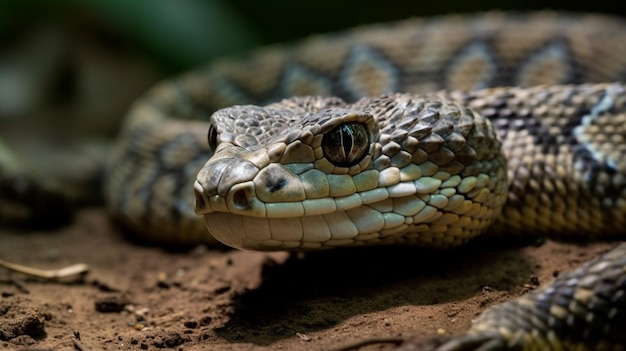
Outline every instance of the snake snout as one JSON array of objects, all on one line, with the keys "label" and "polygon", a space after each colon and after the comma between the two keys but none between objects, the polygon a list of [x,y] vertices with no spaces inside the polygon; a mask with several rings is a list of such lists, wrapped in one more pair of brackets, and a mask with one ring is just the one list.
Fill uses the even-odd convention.
[{"label": "snake snout", "polygon": [[254,189],[250,189],[251,185],[251,181],[257,174],[259,170],[253,163],[232,157],[226,157],[209,161],[199,172],[194,183],[195,201],[195,213],[201,215],[214,212],[249,211],[250,203],[254,197]]}]

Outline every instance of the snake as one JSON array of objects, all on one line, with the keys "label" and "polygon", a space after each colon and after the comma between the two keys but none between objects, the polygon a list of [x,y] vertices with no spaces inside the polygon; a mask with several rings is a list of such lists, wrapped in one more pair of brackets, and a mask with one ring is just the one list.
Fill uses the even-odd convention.
[{"label": "snake", "polygon": [[[111,215],[139,235],[164,244],[220,243],[246,250],[311,250],[364,245],[413,245],[435,249],[459,246],[478,236],[499,238],[543,236],[579,240],[624,239],[626,219],[626,86],[621,82],[626,76],[626,23],[621,19],[604,15],[547,12],[527,13],[494,13],[450,15],[363,26],[340,33],[316,35],[299,42],[263,48],[246,55],[222,59],[158,84],[132,105],[105,168],[105,199]],[[621,245],[535,292],[487,310],[467,332],[443,343],[439,350],[472,350],[623,349],[626,342],[626,246]]]}]

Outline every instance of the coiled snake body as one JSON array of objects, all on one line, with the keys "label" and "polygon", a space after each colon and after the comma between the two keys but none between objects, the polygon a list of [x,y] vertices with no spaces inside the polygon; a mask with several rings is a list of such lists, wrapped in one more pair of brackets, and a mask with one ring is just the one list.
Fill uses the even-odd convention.
[{"label": "coiled snake body", "polygon": [[[410,243],[433,247],[455,246],[485,232],[500,235],[549,235],[567,237],[623,237],[626,218],[626,89],[619,81],[626,75],[626,26],[615,18],[542,13],[523,15],[495,14],[410,20],[394,24],[362,28],[343,34],[315,37],[290,47],[269,48],[247,58],[219,62],[156,87],[132,107],[107,170],[106,195],[111,213],[143,235],[162,242],[191,243],[212,240],[196,210],[214,237],[231,246],[250,249],[311,249],[360,244]],[[442,349],[465,349],[483,344],[494,349],[512,347],[531,349],[617,346],[626,341],[619,331],[626,326],[626,246],[622,246],[533,295],[488,311],[467,334],[444,345]],[[306,95],[337,97],[296,97],[262,107],[245,105],[216,110],[225,106],[277,101],[284,97]]]}]

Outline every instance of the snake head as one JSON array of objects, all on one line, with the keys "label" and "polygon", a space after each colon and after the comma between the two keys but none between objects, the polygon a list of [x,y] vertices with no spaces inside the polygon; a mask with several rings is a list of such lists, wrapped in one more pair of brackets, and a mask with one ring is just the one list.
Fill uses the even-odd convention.
[{"label": "snake head", "polygon": [[[196,194],[196,213],[204,216],[210,232],[216,237],[230,245],[248,247],[242,242],[231,242],[234,236],[231,225],[223,225],[226,218],[249,223],[255,222],[260,227],[269,223],[293,222],[306,214],[335,211],[325,205],[331,196],[338,197],[354,191],[354,186],[351,176],[371,166],[372,141],[377,137],[378,126],[372,115],[354,110],[326,106],[318,103],[314,109],[305,107],[285,109],[284,103],[265,108],[251,107],[236,107],[217,112],[213,117],[213,125],[209,135],[213,134],[215,154],[199,172],[194,187]],[[274,235],[280,235],[281,231],[294,233],[294,225],[285,223],[266,230]],[[329,182],[328,173],[346,180]],[[327,99],[328,103],[335,104],[337,99]],[[238,234],[250,231],[237,229]],[[225,226],[228,233],[221,235]]]},{"label": "snake head", "polygon": [[[468,237],[490,223],[506,192],[506,174],[498,148],[492,149],[492,144],[499,147],[497,140],[478,150],[471,143],[483,141],[490,128],[478,115],[454,105],[395,97],[383,97],[378,100],[368,99],[350,105],[320,98],[295,98],[265,107],[243,106],[224,109],[213,114],[210,136],[215,153],[199,172],[194,185],[196,196],[195,212],[203,216],[209,232],[225,244],[239,248],[276,250],[285,248],[306,249],[402,240],[407,232],[432,241],[431,230],[442,231],[466,212],[472,212],[472,219],[459,221],[470,229],[451,229],[453,241]],[[485,157],[484,166],[475,161]],[[504,183],[495,180],[505,178]]]}]

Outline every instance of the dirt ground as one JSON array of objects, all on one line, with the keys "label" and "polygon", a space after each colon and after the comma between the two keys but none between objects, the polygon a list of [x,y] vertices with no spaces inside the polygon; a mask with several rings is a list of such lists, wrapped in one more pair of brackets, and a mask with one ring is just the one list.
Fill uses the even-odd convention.
[{"label": "dirt ground", "polygon": [[[531,246],[474,245],[450,252],[431,252],[409,248],[383,248],[340,250],[302,254],[244,252],[219,248],[197,247],[185,250],[166,250],[131,241],[109,221],[104,210],[96,208],[79,212],[72,226],[52,232],[24,232],[5,230],[0,231],[0,258],[41,268],[58,268],[82,261],[92,268],[82,279],[59,282],[47,282],[0,270],[0,348],[20,350],[152,350],[166,348],[181,350],[334,350],[364,339],[387,337],[427,339],[435,336],[459,333],[467,329],[474,318],[487,307],[527,292],[549,281],[553,277],[616,245],[603,243],[585,245],[550,242]],[[379,343],[361,349],[374,350],[393,348],[393,344]]]}]

